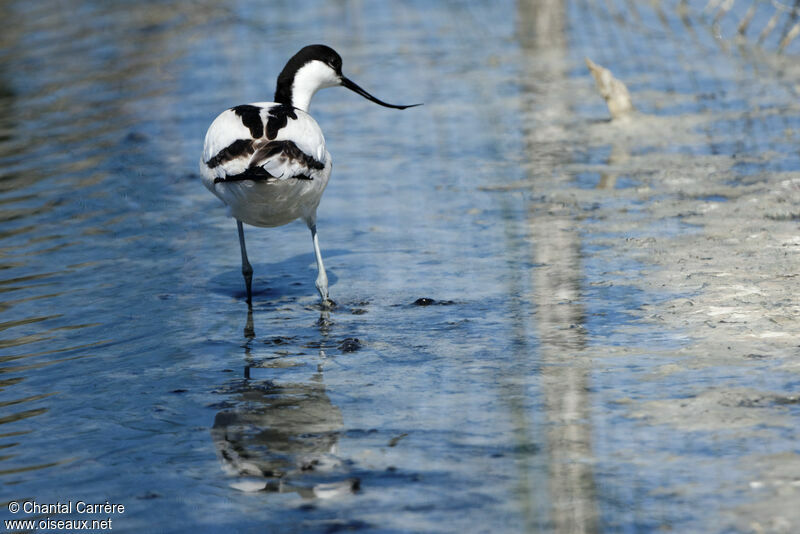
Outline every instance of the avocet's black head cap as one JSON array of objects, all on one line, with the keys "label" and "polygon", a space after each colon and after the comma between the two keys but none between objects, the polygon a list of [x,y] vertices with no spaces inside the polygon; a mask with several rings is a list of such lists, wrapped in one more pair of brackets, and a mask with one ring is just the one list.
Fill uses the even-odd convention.
[{"label": "avocet's black head cap", "polygon": [[274,102],[292,104],[292,87],[295,75],[300,68],[312,61],[319,61],[329,66],[339,78],[339,84],[376,103],[385,107],[400,109],[418,106],[423,104],[405,105],[395,105],[384,102],[372,95],[342,74],[342,60],[340,55],[330,47],[320,44],[305,46],[289,60],[279,76]]}]

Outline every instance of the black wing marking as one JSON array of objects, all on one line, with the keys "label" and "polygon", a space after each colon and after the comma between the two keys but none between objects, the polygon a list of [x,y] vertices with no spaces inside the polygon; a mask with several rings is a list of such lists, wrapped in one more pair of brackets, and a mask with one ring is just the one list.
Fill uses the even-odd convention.
[{"label": "black wing marking", "polygon": [[292,140],[283,140],[281,141],[271,141],[260,147],[256,150],[251,160],[251,166],[261,166],[269,160],[277,156],[284,157],[291,161],[296,162],[310,169],[319,170],[324,169],[325,165],[311,156],[302,151]]},{"label": "black wing marking", "polygon": [[[205,164],[210,168],[214,168],[239,157],[252,154],[255,150],[257,141],[263,137],[265,132],[269,140],[275,139],[279,131],[287,125],[290,118],[296,121],[297,115],[293,107],[286,105],[277,105],[270,108],[266,126],[261,118],[260,112],[262,108],[252,105],[240,105],[229,109],[241,118],[243,125],[249,129],[252,137],[251,139],[237,139],[220,151]],[[287,157],[300,160],[299,155],[306,156],[290,141],[291,146],[287,147]],[[281,151],[281,147],[275,146],[271,152],[261,159],[274,155]],[[270,147],[269,143],[261,148]],[[309,158],[312,163],[317,161]]]},{"label": "black wing marking", "polygon": [[[250,144],[248,150],[254,151],[247,169],[238,174],[215,179],[214,183],[248,180],[259,181],[268,181],[276,179],[286,179],[291,178],[305,180],[312,180],[310,173],[314,170],[321,170],[325,168],[325,164],[305,153],[292,141],[288,140],[272,141],[259,145]],[[277,177],[266,169],[281,171]],[[218,159],[227,148],[211,160]],[[211,167],[211,161],[207,164]]]},{"label": "black wing marking", "polygon": [[215,178],[214,183],[241,181],[247,180],[258,181],[268,181],[276,178],[261,167],[250,167],[243,172],[236,175],[227,176],[223,178]]},{"label": "black wing marking", "polygon": [[206,162],[206,164],[209,168],[213,168],[240,157],[250,155],[255,151],[253,139],[238,139],[226,147],[219,151],[216,155]]},{"label": "black wing marking", "polygon": [[264,136],[265,131],[269,140],[275,139],[279,131],[287,125],[290,118],[296,121],[297,117],[296,110],[291,105],[279,104],[268,108],[268,117],[265,125],[261,117],[261,107],[248,104],[233,107],[229,109],[237,114],[241,119],[243,125],[249,129],[253,139],[258,139]]},{"label": "black wing marking", "polygon": [[233,111],[241,118],[243,125],[249,129],[254,140],[262,137],[264,133],[264,125],[260,113],[262,108],[252,105],[246,104],[248,105],[241,105],[230,108]]},{"label": "black wing marking", "polygon": [[286,126],[289,118],[296,120],[297,116],[295,109],[290,105],[280,104],[270,108],[268,111],[269,116],[267,121],[266,130],[267,138],[270,140],[274,140],[280,130]]}]

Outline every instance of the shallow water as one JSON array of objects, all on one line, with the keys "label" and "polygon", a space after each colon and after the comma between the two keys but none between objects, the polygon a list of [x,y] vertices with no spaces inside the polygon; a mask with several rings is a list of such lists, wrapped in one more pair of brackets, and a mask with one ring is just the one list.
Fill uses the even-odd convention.
[{"label": "shallow water", "polygon": [[[769,359],[771,347],[745,345],[741,361],[709,358],[693,326],[665,319],[669,310],[711,289],[674,282],[683,264],[661,264],[672,241],[704,233],[706,213],[772,181],[773,174],[798,172],[796,76],[769,49],[715,36],[698,15],[687,24],[672,7],[586,0],[549,11],[528,2],[441,3],[280,2],[267,8],[259,2],[8,2],[0,59],[0,393],[1,501],[118,502],[126,512],[111,516],[114,530],[173,532],[275,531],[572,532],[732,532],[756,530],[741,513],[772,513],[752,490],[755,455],[787,455],[786,465],[797,468],[798,375]],[[402,112],[380,108],[341,89],[322,91],[310,110],[325,131],[335,170],[319,211],[320,240],[337,308],[328,314],[318,308],[310,235],[303,224],[245,231],[255,272],[253,312],[247,313],[234,221],[200,183],[197,168],[205,129],[218,112],[235,104],[270,99],[275,76],[289,55],[310,42],[326,42],[342,53],[345,73],[383,100],[426,105]],[[627,82],[642,117],[626,128],[612,125],[582,61],[588,55]],[[759,221],[771,232],[797,232],[796,208]],[[689,414],[670,408],[721,393]],[[787,277],[779,289],[791,301],[798,282]],[[739,417],[744,401],[760,406],[758,416]],[[781,395],[736,397],[737,388]],[[687,261],[707,261],[701,251],[686,248]],[[47,516],[6,512],[2,519]]]}]

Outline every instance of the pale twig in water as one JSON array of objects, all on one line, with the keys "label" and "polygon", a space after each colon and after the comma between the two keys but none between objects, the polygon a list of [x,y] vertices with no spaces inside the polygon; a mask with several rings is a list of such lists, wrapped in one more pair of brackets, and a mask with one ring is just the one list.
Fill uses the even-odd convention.
[{"label": "pale twig in water", "polygon": [[612,119],[621,119],[630,115],[634,110],[628,90],[624,83],[615,78],[609,70],[593,62],[587,57],[585,61],[595,81],[597,89],[606,101]]}]

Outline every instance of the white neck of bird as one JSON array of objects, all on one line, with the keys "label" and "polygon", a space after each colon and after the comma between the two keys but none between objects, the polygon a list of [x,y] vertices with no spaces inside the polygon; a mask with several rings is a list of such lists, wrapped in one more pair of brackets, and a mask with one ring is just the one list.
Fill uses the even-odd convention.
[{"label": "white neck of bird", "polygon": [[331,67],[319,61],[311,61],[299,69],[295,74],[292,86],[292,106],[302,110],[308,112],[311,99],[319,89],[336,86],[340,84],[339,78]]}]

